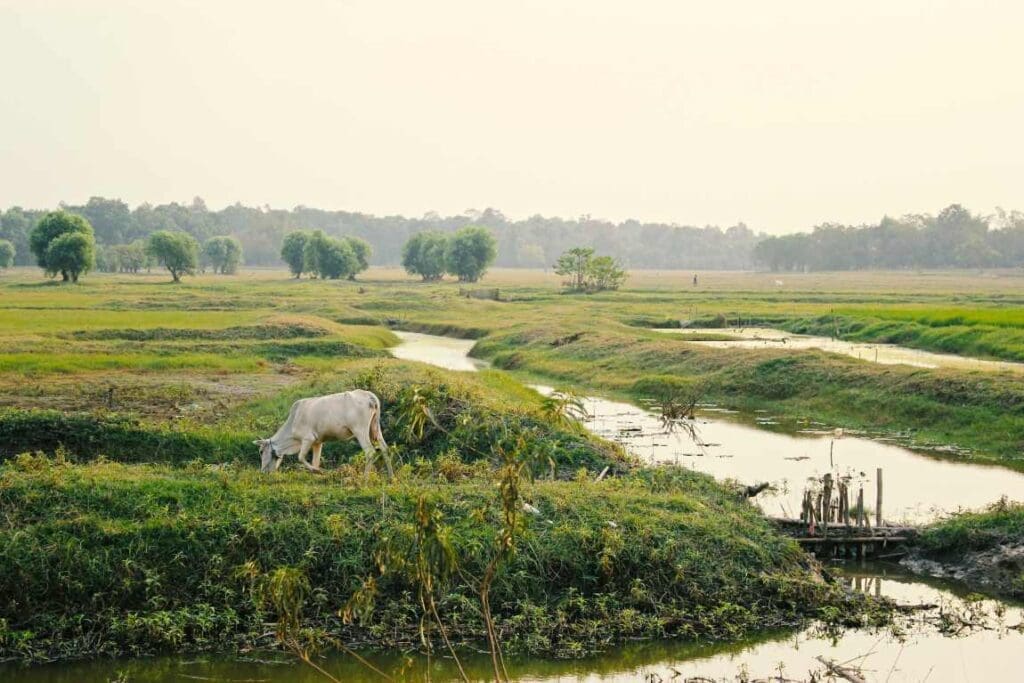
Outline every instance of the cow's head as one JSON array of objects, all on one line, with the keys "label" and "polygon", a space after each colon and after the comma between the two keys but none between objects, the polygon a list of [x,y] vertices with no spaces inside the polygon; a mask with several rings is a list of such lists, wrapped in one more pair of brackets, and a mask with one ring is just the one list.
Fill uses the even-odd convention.
[{"label": "cow's head", "polygon": [[259,439],[252,442],[259,447],[261,463],[261,472],[268,473],[277,469],[281,462],[281,456],[277,453],[272,440],[273,439]]}]

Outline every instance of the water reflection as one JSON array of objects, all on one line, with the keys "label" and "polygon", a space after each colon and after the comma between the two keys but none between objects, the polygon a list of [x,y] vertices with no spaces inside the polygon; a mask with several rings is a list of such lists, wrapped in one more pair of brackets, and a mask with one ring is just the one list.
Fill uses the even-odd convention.
[{"label": "water reflection", "polygon": [[[835,431],[774,432],[730,421],[700,417],[695,421],[696,439],[686,430],[666,430],[659,414],[627,403],[590,396],[584,399],[589,416],[585,426],[596,435],[619,443],[645,462],[675,464],[713,475],[720,479],[737,479],[744,483],[771,482],[776,490],[761,494],[756,500],[770,516],[798,517],[803,488],[808,478],[829,472],[852,473],[854,492],[859,482],[863,483],[867,509],[874,510],[875,469],[882,468],[885,482],[884,518],[890,522],[925,522],[945,512],[985,506],[1005,495],[1014,500],[1024,500],[1024,474],[1002,468],[972,464],[917,453],[901,447],[866,438],[847,436],[837,438]],[[551,393],[551,386],[534,385],[541,394]]]},{"label": "water reflection", "polygon": [[[1018,606],[969,596],[955,583],[914,579],[895,566],[873,564],[860,567],[837,567],[834,572],[853,589],[889,597],[906,606],[936,605],[927,610],[909,610],[893,629],[850,629],[837,636],[813,627],[797,632],[775,632],[735,644],[658,641],[628,644],[593,657],[569,661],[514,657],[508,661],[514,680],[538,683],[621,683],[644,680],[649,676],[666,681],[698,676],[717,681],[735,681],[744,671],[755,677],[781,675],[805,680],[808,671],[820,669],[819,656],[839,662],[852,662],[863,668],[868,680],[901,683],[1011,680],[1010,672],[1024,670],[1024,638],[1016,627],[1024,621],[1024,611]],[[185,681],[189,680],[295,682],[321,681],[312,671],[276,653],[245,657],[206,656],[74,663],[24,669],[0,666],[0,680],[16,683],[100,683],[110,680],[145,681]],[[425,680],[427,661],[417,654],[365,654],[374,664],[399,680]],[[320,663],[339,679],[358,683],[379,679],[349,657],[334,654]],[[489,680],[490,663],[486,655],[467,653],[463,660],[472,680]],[[429,668],[431,679],[440,682],[457,680],[457,672],[447,659],[434,659]]]},{"label": "water reflection", "polygon": [[719,333],[738,338],[729,340],[693,340],[689,342],[714,348],[773,349],[794,351],[810,349],[817,349],[880,364],[900,364],[926,368],[953,368],[988,371],[1024,373],[1024,363],[986,360],[951,354],[934,353],[890,344],[877,344],[845,341],[824,337],[793,334],[785,331],[769,328],[739,328],[717,329],[684,328],[666,329],[658,328],[652,331],[682,336]]}]

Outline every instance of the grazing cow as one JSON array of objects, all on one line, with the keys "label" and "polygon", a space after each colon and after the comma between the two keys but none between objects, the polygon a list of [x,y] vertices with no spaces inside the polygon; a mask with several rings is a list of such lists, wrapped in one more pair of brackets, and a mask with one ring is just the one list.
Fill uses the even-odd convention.
[{"label": "grazing cow", "polygon": [[[356,438],[366,455],[365,473],[367,477],[376,455],[374,441],[379,445],[384,455],[389,477],[394,475],[380,425],[381,404],[377,396],[371,392],[362,390],[353,391],[297,400],[292,406],[286,421],[271,438],[253,441],[260,447],[261,471],[265,473],[275,471],[280,465],[286,455],[297,453],[300,463],[312,472],[320,472],[321,451],[325,441]],[[306,462],[306,454],[312,448],[313,463]]]}]

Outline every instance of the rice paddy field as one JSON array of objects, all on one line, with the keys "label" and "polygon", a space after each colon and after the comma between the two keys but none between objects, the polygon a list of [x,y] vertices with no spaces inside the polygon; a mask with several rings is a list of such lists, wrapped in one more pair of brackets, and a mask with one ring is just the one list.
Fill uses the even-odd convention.
[{"label": "rice paddy field", "polygon": [[[294,280],[278,269],[189,278],[176,286],[164,275],[89,275],[76,285],[60,285],[32,269],[13,269],[0,275],[0,660],[36,662],[104,656],[275,648],[274,624],[294,617],[306,643],[411,650],[438,639],[436,630],[423,635],[424,578],[411,561],[382,562],[427,531],[455,566],[433,567],[430,592],[453,641],[477,648],[488,625],[477,596],[492,557],[502,559],[493,585],[493,620],[508,651],[547,657],[580,657],[629,639],[679,637],[728,642],[815,619],[834,626],[884,621],[884,602],[844,591],[725,482],[682,469],[642,467],[620,447],[584,432],[562,406],[523,386],[532,381],[634,400],[698,393],[703,404],[902,437],[920,448],[944,447],[949,456],[1024,471],[1024,387],[1020,373],[878,364],[813,350],[707,348],[651,329],[684,325],[706,328],[753,325],[1013,362],[1024,360],[1024,275],[1017,273],[865,273],[774,276],[752,273],[674,273],[636,272],[621,291],[589,295],[562,294],[557,276],[540,271],[494,270],[482,284],[420,283],[394,269],[376,268],[351,281]],[[396,478],[361,478],[362,456],[353,443],[325,448],[327,475],[315,476],[288,462],[277,475],[260,475],[255,440],[272,434],[295,399],[355,388],[372,389],[384,402],[383,425],[396,462]],[[398,329],[478,340],[472,353],[491,367],[471,376],[390,357]],[[537,512],[508,514],[507,488]],[[285,576],[294,578],[291,602],[273,599]],[[969,523],[959,519],[956,533],[935,531],[929,539],[961,539]],[[497,551],[511,533],[515,552]],[[1000,517],[1001,534],[1020,527]],[[434,526],[417,527],[425,509]]]}]

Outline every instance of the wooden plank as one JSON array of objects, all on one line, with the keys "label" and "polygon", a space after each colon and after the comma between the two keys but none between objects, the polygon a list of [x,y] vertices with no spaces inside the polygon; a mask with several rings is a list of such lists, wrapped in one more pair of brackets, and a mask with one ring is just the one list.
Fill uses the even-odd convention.
[{"label": "wooden plank", "polygon": [[794,540],[799,544],[851,544],[883,542],[901,543],[910,540],[908,537],[900,536],[869,536],[867,537],[815,537],[795,538]]}]

